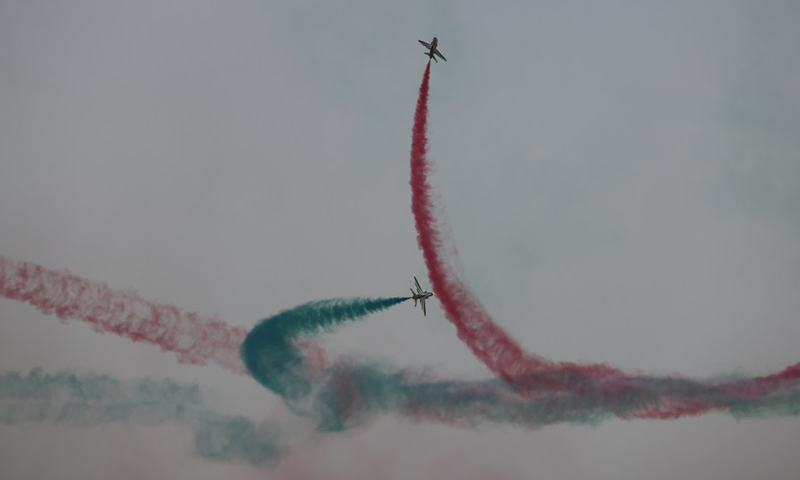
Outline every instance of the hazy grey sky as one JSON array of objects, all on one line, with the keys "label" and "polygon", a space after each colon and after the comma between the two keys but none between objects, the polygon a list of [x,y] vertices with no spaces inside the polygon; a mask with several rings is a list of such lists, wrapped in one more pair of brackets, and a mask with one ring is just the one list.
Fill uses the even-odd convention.
[{"label": "hazy grey sky", "polygon": [[[435,2],[110,2],[0,2],[0,254],[72,273],[249,327],[257,320],[306,301],[337,296],[405,294],[413,276],[427,277],[410,214],[409,155],[412,115],[426,58],[417,40],[436,36],[447,61],[432,65],[429,131],[436,183],[470,283],[497,320],[529,350],[555,360],[603,362],[628,370],[659,374],[771,373],[800,359],[800,65],[800,4],[792,1]],[[718,414],[669,422],[608,421],[595,428],[556,425],[532,432],[488,425],[476,431],[410,423],[387,417],[362,430],[325,438],[307,437],[277,471],[210,463],[189,455],[191,436],[173,427],[119,427],[85,430],[68,427],[0,428],[0,473],[11,478],[106,478],[126,472],[137,478],[326,478],[735,479],[800,477],[800,419],[781,418],[741,421]],[[219,368],[179,366],[172,355],[110,335],[97,335],[79,321],[64,325],[22,303],[0,298],[0,367],[5,371],[80,369],[130,378],[152,375],[196,382],[217,392],[223,411],[293,421],[279,399],[245,377],[234,377]],[[471,379],[490,375],[457,337],[435,301],[424,318],[407,303],[320,340],[328,348]]]}]

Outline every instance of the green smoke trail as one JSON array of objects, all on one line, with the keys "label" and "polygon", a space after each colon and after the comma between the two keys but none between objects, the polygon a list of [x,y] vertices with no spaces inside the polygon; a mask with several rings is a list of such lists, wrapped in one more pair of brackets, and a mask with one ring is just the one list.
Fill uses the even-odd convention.
[{"label": "green smoke trail", "polygon": [[[652,418],[666,411],[675,416],[697,415],[708,410],[697,410],[695,405],[708,405],[737,419],[771,415],[800,416],[800,386],[786,378],[763,393],[759,380],[731,376],[700,381],[673,377],[629,376],[617,379],[586,379],[582,388],[571,391],[543,391],[532,397],[523,395],[500,379],[477,381],[439,380],[428,370],[402,369],[346,358],[324,368],[307,362],[297,344],[301,337],[329,330],[401,302],[407,298],[367,299],[313,301],[263,320],[251,331],[239,349],[244,363],[262,385],[281,396],[295,412],[315,419],[319,431],[343,431],[360,426],[381,414],[393,415],[415,422],[432,422],[469,428],[490,424],[530,429],[561,423],[596,425],[610,418],[628,419]],[[36,368],[28,374],[10,373],[0,374],[0,423],[8,426],[46,423],[88,427],[113,423],[159,425],[169,422],[194,431],[194,453],[212,462],[243,462],[258,465],[277,463],[286,449],[279,441],[279,430],[267,422],[254,422],[242,416],[223,415],[209,410],[198,385],[185,385],[169,380],[121,381],[106,375],[79,374],[64,372],[49,375]]]},{"label": "green smoke trail", "polygon": [[204,412],[199,418],[195,430],[194,448],[196,453],[207,460],[223,462],[231,462],[244,461],[253,465],[276,464],[283,455],[283,448],[279,446],[279,432],[271,423],[264,421],[256,423],[245,417],[216,414]]},{"label": "green smoke trail", "polygon": [[[288,404],[303,415],[313,416],[320,431],[342,431],[357,427],[382,414],[394,415],[416,422],[432,422],[470,428],[491,424],[530,429],[561,423],[596,425],[610,418],[652,418],[654,412],[679,412],[678,416],[695,415],[694,405],[707,404],[738,419],[775,415],[800,416],[800,389],[795,382],[786,382],[757,395],[743,394],[752,389],[753,379],[730,376],[702,381],[671,377],[640,376],[617,379],[586,380],[585,387],[573,392],[545,391],[534,397],[523,396],[501,379],[477,381],[440,380],[427,370],[397,369],[347,358],[322,369],[308,364],[295,343],[303,336],[330,329],[401,302],[406,298],[337,300],[310,302],[262,321],[247,337],[241,348],[242,359],[263,386],[284,397]],[[286,450],[279,442],[279,430],[267,422],[256,423],[242,416],[223,415],[209,410],[198,385],[185,385],[169,380],[121,381],[106,375],[65,373],[47,374],[36,368],[28,374],[10,373],[0,374],[0,423],[8,426],[47,423],[87,427],[115,423],[158,425],[169,422],[194,431],[194,452],[206,460],[221,462],[244,462],[257,465],[276,463]]]},{"label": "green smoke trail", "polygon": [[161,425],[168,422],[194,430],[194,452],[207,460],[228,462],[243,461],[253,464],[262,464],[277,461],[283,451],[278,443],[277,430],[267,423],[256,424],[245,417],[218,414],[205,407],[200,388],[196,385],[183,385],[171,380],[144,379],[124,382],[105,375],[62,372],[47,375],[37,368],[24,375],[14,372],[0,374],[0,425],[21,426],[32,424],[61,424],[85,428],[114,423],[146,425]]},{"label": "green smoke trail", "polygon": [[381,367],[347,364],[339,364],[331,369],[331,375],[319,391],[315,404],[321,430],[343,430],[359,425],[377,413],[397,413],[408,419],[474,428],[489,423],[531,429],[561,423],[593,426],[612,418],[626,419],[649,418],[660,412],[673,412],[674,417],[698,415],[706,411],[695,410],[696,405],[711,405],[715,411],[726,412],[738,420],[773,415],[800,416],[800,386],[790,385],[759,397],[748,397],[726,392],[731,385],[749,380],[725,381],[712,380],[704,381],[668,377],[648,376],[635,377],[625,388],[594,382],[587,385],[585,393],[550,391],[532,398],[523,396],[499,379],[480,381],[439,381],[426,379],[426,374],[405,371],[392,373]]},{"label": "green smoke trail", "polygon": [[[398,370],[386,366],[348,359],[340,360],[325,368],[311,366],[295,343],[302,336],[331,330],[349,320],[355,320],[401,302],[406,298],[370,299],[357,298],[309,302],[261,321],[247,336],[240,349],[243,363],[260,384],[282,397],[295,413],[314,418],[320,431],[342,431],[362,425],[379,414],[395,414],[413,421],[435,422],[465,427],[476,427],[486,423],[503,424],[530,429],[560,423],[595,425],[607,419],[670,418],[699,415],[714,410],[728,412],[737,419],[767,415],[800,415],[800,386],[791,380],[761,392],[761,380],[730,376],[702,381],[677,377],[629,376],[573,379],[576,388],[569,392],[550,390],[539,391],[534,395],[523,395],[499,379],[473,382],[437,380],[428,371]],[[524,382],[549,383],[562,380],[550,377],[570,372],[550,372],[526,377]]]},{"label": "green smoke trail", "polygon": [[168,421],[183,421],[191,410],[200,406],[201,402],[200,390],[196,385],[184,386],[169,380],[155,380],[149,379],[125,383],[105,375],[78,375],[71,373],[44,374],[40,369],[35,369],[26,375],[13,372],[0,375],[0,421],[7,425],[34,423],[64,423],[75,426],[90,427],[95,425],[116,422],[132,422],[155,425]]},{"label": "green smoke trail", "polygon": [[312,391],[312,379],[316,372],[304,362],[303,356],[293,341],[302,335],[314,334],[324,330],[329,331],[347,321],[359,319],[398,304],[408,299],[408,297],[393,297],[372,299],[374,298],[332,299],[309,302],[285,311],[263,320],[249,332],[240,348],[241,358],[252,376],[262,385],[285,399],[292,406],[297,406],[297,402],[308,397]]}]

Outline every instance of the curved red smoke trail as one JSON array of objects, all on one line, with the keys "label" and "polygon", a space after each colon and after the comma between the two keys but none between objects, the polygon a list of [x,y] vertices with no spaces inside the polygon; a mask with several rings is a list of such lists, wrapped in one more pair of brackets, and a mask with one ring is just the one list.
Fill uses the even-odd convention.
[{"label": "curved red smoke trail", "polygon": [[[623,372],[601,364],[556,363],[525,351],[501,328],[496,324],[483,306],[447,262],[445,252],[454,251],[451,240],[438,229],[428,177],[431,167],[426,157],[427,103],[431,64],[427,65],[421,86],[414,120],[411,160],[412,207],[418,232],[418,240],[429,271],[429,278],[449,320],[457,327],[458,335],[481,361],[519,392],[512,395],[503,392],[503,400],[521,406],[533,396],[551,403],[556,399],[564,399],[569,403],[573,397],[592,400],[586,405],[603,405],[622,418],[672,418],[703,413],[730,404],[730,399],[715,402],[705,401],[709,393],[739,397],[761,399],[779,390],[797,387],[800,376],[800,363],[772,375],[715,384],[686,381],[671,389],[658,386],[673,379],[627,375]],[[150,302],[134,292],[110,289],[105,283],[94,282],[60,271],[49,270],[34,263],[12,261],[0,255],[0,296],[26,302],[47,314],[54,314],[61,319],[79,319],[88,323],[98,332],[111,332],[135,341],[156,345],[177,355],[179,362],[200,365],[214,362],[236,373],[246,373],[239,357],[239,347],[247,335],[247,329],[230,327],[217,317],[204,318],[196,313],[184,311],[175,306]],[[311,367],[324,370],[328,361],[322,349],[312,343],[296,345]],[[419,417],[441,415],[453,422],[453,410],[446,405],[439,409],[417,411],[413,402],[407,410]],[[444,393],[463,399],[473,388],[468,386],[465,390]],[[631,407],[630,399],[646,400]],[[555,393],[564,390],[571,392],[571,397]],[[426,389],[413,386],[412,390],[425,393]]]},{"label": "curved red smoke trail", "polygon": [[529,390],[539,387],[551,390],[566,389],[569,382],[589,376],[594,377],[621,375],[623,373],[604,365],[581,366],[566,364],[557,365],[542,357],[525,352],[502,328],[497,325],[477,298],[449,267],[443,254],[448,243],[436,225],[429,175],[431,166],[427,159],[427,104],[430,75],[430,62],[425,69],[416,108],[412,133],[411,168],[412,209],[418,234],[418,244],[423,253],[431,284],[449,320],[456,326],[458,335],[481,361],[494,373],[513,385]]},{"label": "curved red smoke trail", "polygon": [[[566,390],[579,394],[616,393],[623,394],[635,385],[637,378],[603,364],[580,364],[565,362],[556,363],[526,351],[494,321],[482,304],[447,262],[446,252],[455,252],[452,240],[446,237],[438,227],[429,176],[431,165],[427,158],[427,121],[430,66],[428,62],[420,86],[412,133],[411,170],[412,210],[418,235],[418,244],[424,256],[431,284],[448,319],[456,326],[459,337],[489,369],[522,394],[536,397],[540,392]],[[763,396],[800,380],[800,362],[776,374],[719,385],[720,391],[744,397]],[[687,403],[666,401],[657,407],[643,409],[627,417],[644,418],[673,418],[704,413],[716,407],[704,402]]]}]

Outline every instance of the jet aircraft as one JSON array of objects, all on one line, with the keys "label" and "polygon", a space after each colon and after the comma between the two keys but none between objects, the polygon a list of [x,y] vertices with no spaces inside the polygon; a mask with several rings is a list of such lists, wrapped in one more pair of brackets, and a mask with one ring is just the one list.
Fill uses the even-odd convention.
[{"label": "jet aircraft", "polygon": [[425,300],[433,296],[433,292],[423,291],[416,277],[414,277],[415,284],[417,289],[416,294],[412,288],[411,290],[412,294],[412,298],[415,302],[414,306],[416,307],[418,301],[420,302],[421,306],[424,316],[426,316],[426,309]]},{"label": "jet aircraft", "polygon": [[438,63],[438,61],[434,55],[438,55],[441,58],[446,61],[446,58],[438,51],[437,47],[438,41],[437,37],[433,37],[433,39],[430,44],[421,40],[417,40],[426,48],[430,50],[424,54],[427,55]]}]

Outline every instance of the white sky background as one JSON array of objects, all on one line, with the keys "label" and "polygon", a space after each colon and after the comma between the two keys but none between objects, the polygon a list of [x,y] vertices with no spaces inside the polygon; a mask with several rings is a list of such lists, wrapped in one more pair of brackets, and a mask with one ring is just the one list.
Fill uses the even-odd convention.
[{"label": "white sky background", "polygon": [[[0,254],[100,281],[243,326],[305,301],[332,297],[405,295],[414,275],[427,278],[410,212],[409,155],[413,111],[426,59],[417,40],[438,36],[447,61],[432,65],[429,130],[436,180],[469,282],[497,320],[528,349],[554,360],[604,362],[633,371],[701,377],[730,371],[767,374],[800,360],[796,339],[800,337],[800,84],[800,9],[796,2],[506,2],[404,2],[391,6],[370,2],[38,2],[0,2]],[[127,472],[133,478],[360,478],[703,479],[798,478],[800,419],[779,417],[739,422],[717,414],[668,422],[607,421],[596,428],[560,425],[531,432],[487,425],[477,431],[410,423],[388,417],[347,435],[305,439],[277,470],[211,463],[191,455],[191,432],[171,427],[0,427],[0,476],[11,478],[105,478]],[[280,400],[245,377],[233,377],[218,367],[178,366],[173,355],[111,335],[97,335],[79,321],[66,326],[22,303],[0,298],[0,370],[11,371],[78,369],[133,379],[148,375],[196,382],[215,392],[222,411],[293,422]],[[320,340],[331,351],[391,360],[397,366],[432,366],[444,375],[485,379],[489,374],[460,341],[434,300],[425,319],[407,303]]]}]

